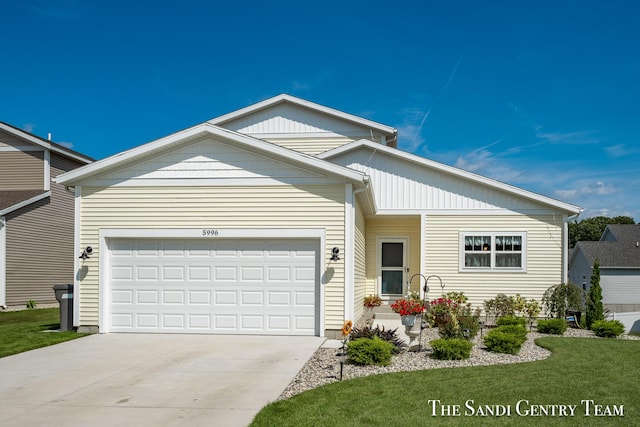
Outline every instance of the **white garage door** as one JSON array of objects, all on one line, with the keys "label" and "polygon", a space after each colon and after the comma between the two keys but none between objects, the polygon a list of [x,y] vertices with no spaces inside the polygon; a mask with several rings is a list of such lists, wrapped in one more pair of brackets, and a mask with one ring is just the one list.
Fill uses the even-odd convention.
[{"label": "white garage door", "polygon": [[203,333],[294,335],[318,335],[318,295],[317,242],[299,240],[142,240],[117,239],[109,243],[109,332]]}]

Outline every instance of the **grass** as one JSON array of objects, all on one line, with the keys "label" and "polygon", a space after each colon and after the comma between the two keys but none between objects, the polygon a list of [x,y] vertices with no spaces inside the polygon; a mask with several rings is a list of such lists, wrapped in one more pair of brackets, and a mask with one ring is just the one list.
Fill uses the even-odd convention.
[{"label": "grass", "polygon": [[87,335],[78,333],[73,331],[55,332],[48,333],[43,331],[59,329],[59,308],[47,308],[45,309],[33,309],[10,312],[0,312],[0,357],[4,357],[38,348],[43,347],[78,338]]},{"label": "grass", "polygon": [[[637,358],[640,353],[640,342],[630,340],[544,337],[535,341],[540,345],[551,350],[554,354],[546,360],[520,364],[440,369],[395,373],[365,377],[330,384],[266,406],[254,419],[251,427],[268,426],[396,426],[433,424],[438,425],[493,425],[498,424],[531,425],[640,425],[640,365]],[[528,400],[531,405],[577,405],[574,417],[521,416],[516,413],[516,406],[519,400]],[[624,405],[624,417],[595,417],[593,408],[588,418],[582,400],[593,400],[597,405]],[[476,413],[479,405],[503,405],[511,408],[511,416],[465,416],[467,401],[474,401],[470,404]],[[440,400],[443,404],[460,405],[460,416],[442,416],[439,407],[433,417],[430,400]]]}]

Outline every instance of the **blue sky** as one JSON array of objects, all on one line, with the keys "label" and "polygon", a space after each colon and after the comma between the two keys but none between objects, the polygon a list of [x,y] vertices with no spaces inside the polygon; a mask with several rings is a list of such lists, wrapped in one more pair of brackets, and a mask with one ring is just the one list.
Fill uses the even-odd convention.
[{"label": "blue sky", "polygon": [[640,1],[419,1],[227,2],[200,1],[108,2],[25,0],[0,3],[2,58],[0,65],[0,120],[64,144],[98,160],[283,92],[399,128],[401,149],[583,207],[582,217],[628,215],[640,222],[640,76]]}]

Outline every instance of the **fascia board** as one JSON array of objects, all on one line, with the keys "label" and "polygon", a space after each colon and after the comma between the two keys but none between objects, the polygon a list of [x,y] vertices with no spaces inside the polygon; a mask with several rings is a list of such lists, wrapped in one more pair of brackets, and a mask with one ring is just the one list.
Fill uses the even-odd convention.
[{"label": "fascia board", "polygon": [[332,158],[361,147],[366,147],[408,161],[464,179],[540,203],[545,204],[570,213],[577,214],[584,212],[582,208],[545,196],[526,190],[489,178],[454,167],[450,166],[431,160],[394,148],[362,139],[320,154],[316,157],[329,161]]},{"label": "fascia board", "polygon": [[75,152],[71,150],[67,150],[60,146],[49,141],[47,141],[25,131],[16,128],[3,122],[0,122],[0,129],[15,135],[32,143],[38,146],[73,159],[85,163],[89,163],[93,161],[93,159]]},{"label": "fascia board", "polygon": [[209,123],[203,123],[168,136],[117,154],[110,157],[60,175],[54,181],[63,185],[72,185],[82,180],[108,171],[118,167],[128,162],[150,156],[154,153],[202,136],[212,135],[245,148],[250,147],[254,152],[265,154],[326,173],[339,176],[358,183],[364,183],[365,177],[363,173],[344,167],[270,143],[225,129]]},{"label": "fascia board", "polygon": [[46,192],[28,199],[6,208],[4,210],[0,210],[0,216],[4,216],[21,208],[51,196],[51,191],[46,191]]},{"label": "fascia board", "polygon": [[351,122],[373,129],[377,130],[382,133],[390,135],[396,135],[397,131],[395,128],[360,117],[324,106],[299,98],[285,94],[281,94],[276,96],[240,109],[209,120],[208,123],[217,125],[221,125],[225,123],[280,103],[287,102],[332,116],[347,121]]}]

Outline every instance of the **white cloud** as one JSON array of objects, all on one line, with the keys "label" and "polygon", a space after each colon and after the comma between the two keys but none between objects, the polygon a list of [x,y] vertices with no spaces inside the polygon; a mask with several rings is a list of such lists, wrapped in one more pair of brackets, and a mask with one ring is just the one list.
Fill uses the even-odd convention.
[{"label": "white cloud", "polygon": [[596,136],[598,132],[591,131],[559,132],[543,132],[541,125],[535,129],[535,136],[539,139],[552,144],[568,144],[572,145],[595,144],[599,143],[600,139]]},{"label": "white cloud", "polygon": [[554,193],[559,197],[571,199],[582,196],[608,196],[619,192],[622,190],[611,184],[606,184],[600,180],[577,188],[565,190],[558,190]]},{"label": "white cloud", "polygon": [[31,123],[27,123],[22,126],[23,130],[27,132],[32,133],[36,126],[35,125]]},{"label": "white cloud", "polygon": [[617,145],[605,147],[605,150],[610,157],[616,158],[623,157],[634,154],[638,152],[638,150],[631,149],[626,147],[625,144],[617,144]]},{"label": "white cloud", "polygon": [[70,142],[66,142],[62,141],[64,142],[56,142],[57,144],[70,149],[73,149],[74,145],[74,144]]}]

